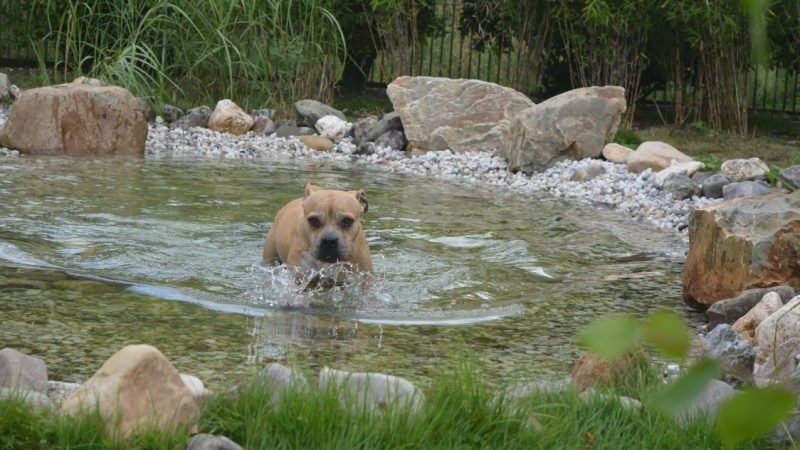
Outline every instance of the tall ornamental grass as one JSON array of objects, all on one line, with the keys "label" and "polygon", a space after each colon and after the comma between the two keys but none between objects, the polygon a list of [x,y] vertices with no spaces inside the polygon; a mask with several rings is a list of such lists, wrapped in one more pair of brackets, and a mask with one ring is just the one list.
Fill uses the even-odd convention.
[{"label": "tall ornamental grass", "polygon": [[[334,86],[341,74],[346,53],[343,35],[336,19],[320,0],[34,0],[32,10],[45,16],[49,29],[47,35],[37,41],[44,82],[67,81],[80,74],[125,87],[154,105],[164,101],[190,107],[201,102],[212,105],[221,98],[230,98],[245,107],[275,107],[285,111],[297,99],[310,97],[326,101],[331,100]],[[54,71],[44,69],[44,55],[53,54]]]}]

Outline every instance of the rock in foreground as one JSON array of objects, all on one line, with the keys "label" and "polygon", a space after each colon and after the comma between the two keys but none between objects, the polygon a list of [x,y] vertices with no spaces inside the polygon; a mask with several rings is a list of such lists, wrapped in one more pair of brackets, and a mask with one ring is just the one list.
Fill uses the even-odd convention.
[{"label": "rock in foreground", "polygon": [[124,348],[115,354],[82,386],[71,393],[63,401],[61,410],[72,414],[98,407],[106,426],[107,433],[111,436],[126,437],[135,433],[151,429],[174,430],[178,425],[192,425],[200,413],[190,390],[183,382],[179,373],[160,351],[150,345],[132,345]]},{"label": "rock in foreground", "polygon": [[689,231],[690,247],[683,273],[683,297],[690,305],[705,308],[720,300],[733,297],[747,289],[787,284],[797,291],[800,287],[800,191],[790,194],[776,194],[760,197],[745,197],[694,210],[691,217]]}]

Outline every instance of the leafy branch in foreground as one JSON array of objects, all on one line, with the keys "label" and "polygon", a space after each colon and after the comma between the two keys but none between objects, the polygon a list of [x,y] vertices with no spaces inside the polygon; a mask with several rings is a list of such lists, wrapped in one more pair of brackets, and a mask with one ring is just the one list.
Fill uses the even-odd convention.
[{"label": "leafy branch in foreground", "polygon": [[[579,335],[579,343],[599,356],[608,359],[616,358],[632,351],[638,345],[645,343],[666,357],[683,362],[687,359],[691,345],[691,334],[689,330],[677,315],[668,311],[657,311],[641,322],[631,315],[619,315],[602,318],[590,323]],[[768,433],[780,425],[794,408],[795,397],[791,391],[780,386],[771,386],[766,388],[750,388],[734,395],[719,406],[714,423],[715,429],[724,445],[731,449],[741,443]],[[687,410],[706,388],[721,372],[719,364],[712,360],[702,359],[690,365],[688,369],[654,397],[649,406],[673,415]]]}]

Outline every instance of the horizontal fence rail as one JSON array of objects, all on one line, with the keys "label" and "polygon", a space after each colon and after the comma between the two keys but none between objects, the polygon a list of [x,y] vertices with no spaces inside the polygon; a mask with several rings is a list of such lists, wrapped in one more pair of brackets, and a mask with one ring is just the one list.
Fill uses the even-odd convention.
[{"label": "horizontal fence rail", "polygon": [[[482,50],[477,50],[473,44],[475,37],[471,32],[462,32],[460,25],[465,5],[469,4],[469,0],[439,0],[434,7],[435,23],[439,25],[430,36],[407,48],[380,50],[368,76],[368,81],[377,84],[387,84],[400,75],[418,75],[457,78],[474,78],[512,87],[531,96],[537,93],[538,83],[525,59],[526,45],[521,38],[511,38],[508,42],[488,40]],[[32,27],[45,28],[44,19],[31,17],[29,9],[31,0],[0,0],[0,67],[37,67],[39,62],[34,44],[39,48],[44,62],[49,63],[53,50],[53,43],[45,40],[32,41],[27,32]],[[800,74],[795,70],[774,67],[768,68],[758,66],[751,69],[746,80],[749,108],[755,111],[793,113],[800,113],[800,100],[798,89]],[[683,102],[691,102],[693,95],[699,94],[690,88],[681,93],[669,84],[643,98],[646,103],[654,101],[664,104],[676,104],[676,96],[684,94]]]}]

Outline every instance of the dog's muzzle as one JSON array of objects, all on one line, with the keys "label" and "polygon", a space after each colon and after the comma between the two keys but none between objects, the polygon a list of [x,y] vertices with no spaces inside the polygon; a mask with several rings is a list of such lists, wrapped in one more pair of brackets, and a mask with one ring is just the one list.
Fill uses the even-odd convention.
[{"label": "dog's muzzle", "polygon": [[323,262],[332,263],[343,259],[347,257],[346,252],[342,245],[341,239],[336,234],[327,234],[320,237],[317,244],[315,254],[315,258]]}]

